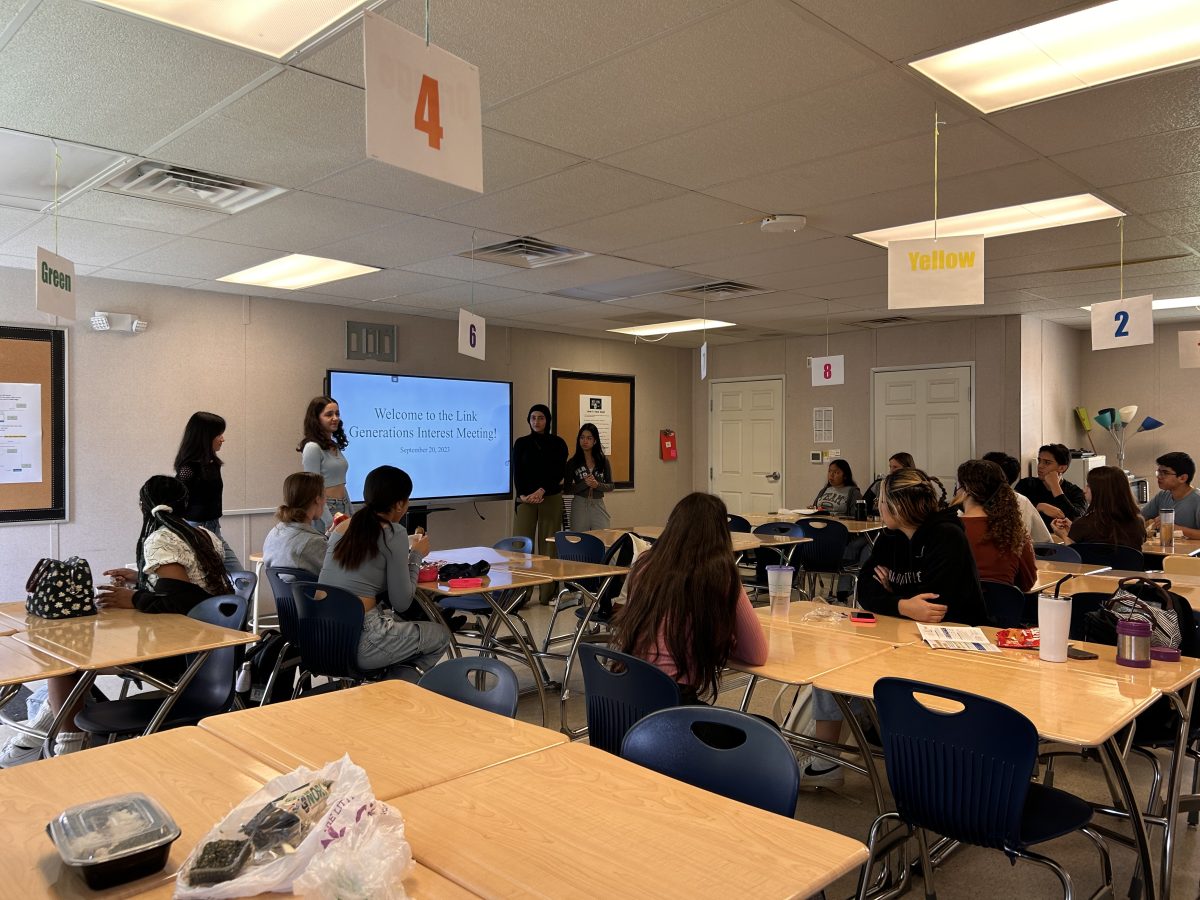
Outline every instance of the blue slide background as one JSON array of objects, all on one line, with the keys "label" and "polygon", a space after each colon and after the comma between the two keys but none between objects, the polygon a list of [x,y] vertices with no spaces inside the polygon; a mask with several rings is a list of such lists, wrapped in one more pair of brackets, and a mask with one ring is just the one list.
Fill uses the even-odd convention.
[{"label": "blue slide background", "polygon": [[394,465],[407,471],[414,481],[413,500],[509,496],[511,492],[510,466],[511,448],[511,383],[329,371],[330,395],[338,402],[349,443],[346,453],[349,464],[347,487],[352,501],[361,502],[364,476],[379,465]]}]

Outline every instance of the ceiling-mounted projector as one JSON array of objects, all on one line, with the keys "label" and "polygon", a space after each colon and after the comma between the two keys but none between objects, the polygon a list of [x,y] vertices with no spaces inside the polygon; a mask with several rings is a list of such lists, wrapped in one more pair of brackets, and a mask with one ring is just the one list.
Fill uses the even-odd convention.
[{"label": "ceiling-mounted projector", "polygon": [[781,233],[798,232],[804,229],[807,223],[807,217],[803,215],[769,215],[761,220],[760,227],[762,232],[775,233]]},{"label": "ceiling-mounted projector", "polygon": [[148,327],[148,321],[138,319],[135,315],[97,311],[90,318],[90,323],[92,330],[100,332],[110,332],[136,335],[144,332]]}]

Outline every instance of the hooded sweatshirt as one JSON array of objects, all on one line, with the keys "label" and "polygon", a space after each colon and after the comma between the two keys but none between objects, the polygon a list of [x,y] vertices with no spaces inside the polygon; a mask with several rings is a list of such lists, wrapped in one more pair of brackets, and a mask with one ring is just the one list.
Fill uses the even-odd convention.
[{"label": "hooded sweatshirt", "polygon": [[[878,614],[897,616],[899,600],[925,593],[938,594],[938,599],[930,601],[948,606],[945,622],[974,626],[988,623],[976,564],[964,529],[954,510],[942,510],[918,527],[911,540],[901,531],[886,530],[878,537],[858,582],[858,599],[863,607]],[[875,566],[886,566],[891,572],[889,591],[875,579]]]},{"label": "hooded sweatshirt", "polygon": [[565,440],[551,433],[552,419],[549,409],[544,404],[535,404],[530,410],[526,420],[535,411],[542,412],[546,418],[546,429],[541,433],[531,432],[515,441],[513,448],[513,474],[517,497],[525,496],[542,488],[547,496],[560,493],[566,473],[566,465],[569,453]]}]

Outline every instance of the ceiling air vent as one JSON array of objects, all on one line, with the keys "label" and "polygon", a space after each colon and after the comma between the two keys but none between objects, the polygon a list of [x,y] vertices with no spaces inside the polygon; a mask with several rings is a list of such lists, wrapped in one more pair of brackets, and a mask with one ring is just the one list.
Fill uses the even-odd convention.
[{"label": "ceiling air vent", "polygon": [[745,298],[751,296],[769,293],[774,291],[734,281],[721,281],[702,284],[683,290],[669,292],[673,295],[691,299],[711,302]]},{"label": "ceiling air vent", "polygon": [[157,201],[230,214],[239,212],[285,192],[284,188],[192,170],[147,160],[128,169],[103,185],[101,190]]},{"label": "ceiling air vent", "polygon": [[479,260],[516,267],[533,269],[589,257],[591,253],[551,244],[531,237],[521,237],[513,240],[460,253],[460,257]]},{"label": "ceiling air vent", "polygon": [[911,323],[917,321],[907,316],[893,316],[866,320],[856,323],[852,323],[861,327],[874,328]]}]

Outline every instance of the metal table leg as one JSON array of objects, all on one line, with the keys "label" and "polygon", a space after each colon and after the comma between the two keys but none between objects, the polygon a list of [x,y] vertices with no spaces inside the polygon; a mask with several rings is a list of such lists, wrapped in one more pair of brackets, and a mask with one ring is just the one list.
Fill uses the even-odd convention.
[{"label": "metal table leg", "polygon": [[1154,900],[1157,896],[1154,886],[1154,870],[1145,822],[1137,799],[1134,794],[1127,769],[1119,747],[1115,737],[1111,737],[1101,746],[1100,750],[1111,768],[1122,802],[1127,810],[1132,829],[1142,875],[1145,884],[1146,900]]}]

